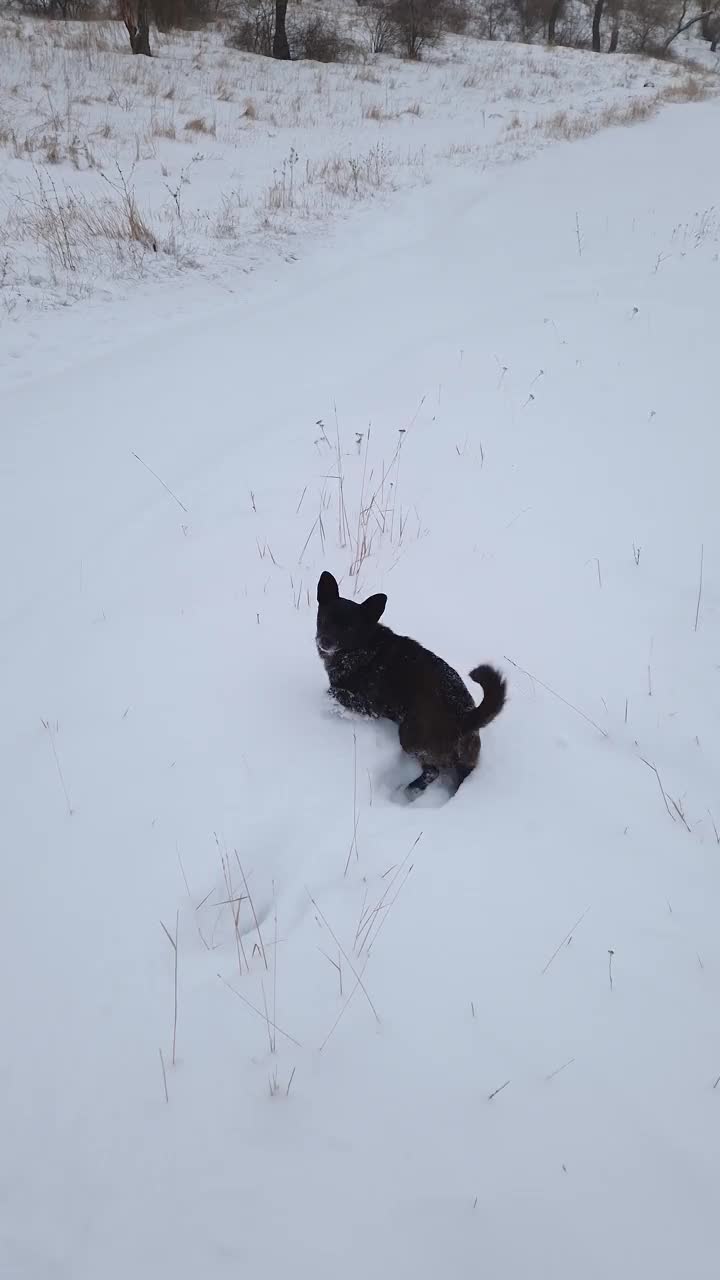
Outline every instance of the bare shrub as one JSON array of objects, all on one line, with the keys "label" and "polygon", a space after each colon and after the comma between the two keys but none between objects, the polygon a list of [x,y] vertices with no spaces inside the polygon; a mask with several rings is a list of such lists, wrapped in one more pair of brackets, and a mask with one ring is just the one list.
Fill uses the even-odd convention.
[{"label": "bare shrub", "polygon": [[36,169],[27,197],[18,197],[17,218],[20,232],[46,249],[52,268],[74,273],[88,254],[101,242],[124,253],[136,266],[144,251],[157,252],[157,240],[151,227],[138,207],[134,191],[120,170],[118,183],[105,179],[111,193],[105,198],[92,200],[66,186],[60,194],[51,176]]},{"label": "bare shrub", "polygon": [[465,34],[470,24],[473,14],[469,4],[462,0],[445,0],[441,5],[443,30],[451,34],[460,35]]},{"label": "bare shrub", "polygon": [[76,21],[86,19],[99,12],[100,7],[96,0],[17,0],[17,7],[20,12],[53,20]]},{"label": "bare shrub", "polygon": [[394,51],[398,42],[398,32],[396,24],[384,0],[375,0],[375,2],[363,7],[362,23],[367,39],[370,52],[375,54],[390,53]]},{"label": "bare shrub", "polygon": [[670,19],[671,0],[631,0],[624,10],[623,37],[623,48],[635,52],[647,52],[651,49],[659,47],[662,39],[662,32]]},{"label": "bare shrub", "polygon": [[291,43],[295,57],[322,63],[333,63],[349,61],[353,56],[357,56],[357,48],[352,41],[342,34],[336,23],[327,15],[316,13],[308,18],[300,25],[295,25],[291,32]]},{"label": "bare shrub", "polygon": [[477,34],[481,39],[494,40],[502,37],[506,33],[509,8],[508,0],[482,0],[477,9],[474,26]]},{"label": "bare shrub", "polygon": [[444,0],[391,0],[388,11],[397,30],[399,42],[405,57],[412,60],[421,59],[424,46],[435,44],[441,37],[445,29]]},{"label": "bare shrub", "polygon": [[516,33],[523,42],[529,42],[537,38],[546,31],[548,16],[550,5],[547,0],[509,0],[511,13],[514,20],[514,28]]},{"label": "bare shrub", "polygon": [[227,39],[228,45],[243,51],[271,57],[273,53],[275,10],[273,0],[242,0],[240,7],[240,20],[233,28]]},{"label": "bare shrub", "polygon": [[215,0],[151,0],[151,9],[152,17],[159,31],[169,31],[175,29],[195,30],[205,26],[215,18]]},{"label": "bare shrub", "polygon": [[369,191],[381,190],[391,184],[392,156],[379,144],[361,156],[335,155],[318,162],[313,161],[307,162],[306,181],[308,185],[320,185],[330,194],[348,199],[357,198]]},{"label": "bare shrub", "polygon": [[551,43],[565,48],[583,49],[589,47],[591,30],[586,11],[581,6],[569,5],[563,9],[557,17],[554,32],[554,37]]}]

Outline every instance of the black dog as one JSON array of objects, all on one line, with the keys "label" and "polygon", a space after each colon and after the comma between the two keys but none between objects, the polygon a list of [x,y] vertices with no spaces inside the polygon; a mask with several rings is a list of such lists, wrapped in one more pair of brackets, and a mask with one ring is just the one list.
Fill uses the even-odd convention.
[{"label": "black dog", "polygon": [[501,711],[506,699],[506,679],[490,665],[477,666],[469,677],[483,688],[484,700],[478,708],[461,678],[448,664],[410,638],[398,635],[379,622],[388,601],[385,594],[375,594],[360,604],[340,596],[337,582],[329,572],[323,572],[318,582],[317,647],[329,677],[331,694],[343,707],[368,716],[388,718],[399,726],[400,745],[409,754],[415,756],[422,766],[422,774],[405,789],[411,799],[419,794],[444,771],[451,771],[457,789],[477,765],[480,749],[479,730],[489,724]]}]

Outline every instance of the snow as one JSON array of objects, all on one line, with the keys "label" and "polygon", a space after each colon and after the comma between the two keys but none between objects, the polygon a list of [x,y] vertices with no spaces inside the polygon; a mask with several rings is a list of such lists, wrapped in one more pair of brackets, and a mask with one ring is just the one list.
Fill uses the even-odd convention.
[{"label": "snow", "polygon": [[110,351],[117,348],[116,304],[127,299],[137,314],[127,314],[123,327],[138,336],[151,304],[153,327],[171,324],[178,313],[246,293],[256,270],[292,262],[334,222],[371,203],[386,203],[394,192],[427,184],[458,164],[493,167],[530,154],[571,130],[596,131],[609,113],[717,89],[716,74],[624,55],[600,59],[589,53],[465,40],[446,43],[418,65],[370,55],[360,64],[331,66],[301,62],[282,65],[229,48],[219,31],[154,35],[155,59],[132,58],[122,23],[37,23],[0,16],[0,244],[0,353],[10,358],[15,377],[34,376],[38,366],[57,369],[90,341],[87,321],[64,320],[60,344],[55,311],[82,302],[93,309],[92,342]]},{"label": "snow", "polygon": [[[711,1277],[717,1255],[720,891],[720,698],[715,315],[720,244],[714,150],[720,106],[713,101],[665,108],[644,124],[546,148],[520,164],[434,163],[430,180],[364,206],[323,236],[307,235],[293,263],[270,257],[221,300],[207,273],[197,273],[9,321],[17,361],[5,370],[0,484],[3,834],[0,891],[2,1149],[0,1261],[10,1280],[236,1277],[239,1273],[477,1277]],[[483,764],[449,804],[437,788],[409,807],[392,804],[392,786],[413,774],[390,727],[332,713],[314,643],[314,587],[327,566],[350,593],[388,592],[385,620],[466,672],[480,661],[498,662],[510,681],[510,704],[483,736]],[[368,493],[380,484],[382,510],[358,576],[349,576]]]}]

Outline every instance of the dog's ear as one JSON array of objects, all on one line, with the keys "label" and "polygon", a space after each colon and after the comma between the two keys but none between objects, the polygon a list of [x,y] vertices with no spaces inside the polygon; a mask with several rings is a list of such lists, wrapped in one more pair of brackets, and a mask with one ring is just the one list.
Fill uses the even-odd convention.
[{"label": "dog's ear", "polygon": [[325,605],[330,603],[339,597],[339,589],[336,579],[328,571],[324,571],[319,578],[317,589],[317,600],[320,605]]},{"label": "dog's ear", "polygon": [[387,596],[383,592],[370,597],[362,603],[361,607],[366,618],[374,622],[378,622],[386,607],[387,601]]}]

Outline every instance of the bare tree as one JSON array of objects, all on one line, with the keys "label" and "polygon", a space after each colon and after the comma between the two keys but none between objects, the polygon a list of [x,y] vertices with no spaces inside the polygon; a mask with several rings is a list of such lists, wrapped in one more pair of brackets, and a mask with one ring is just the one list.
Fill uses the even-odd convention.
[{"label": "bare tree", "polygon": [[150,47],[148,5],[147,0],[120,0],[120,15],[128,32],[132,53],[137,55],[152,56]]},{"label": "bare tree", "polygon": [[507,14],[507,0],[484,0],[477,10],[476,21],[477,34],[483,39],[494,40],[502,33]]},{"label": "bare tree", "polygon": [[592,26],[592,47],[593,51],[599,53],[602,47],[601,40],[601,26],[604,8],[605,4],[605,0],[595,0],[593,11]]},{"label": "bare tree", "polygon": [[229,44],[244,51],[260,54],[268,57],[272,57],[275,19],[275,0],[239,0],[240,20],[238,25],[234,26],[228,39]]},{"label": "bare tree", "polygon": [[618,48],[621,30],[623,0],[610,0],[609,8],[609,12],[611,19],[611,30],[609,48],[609,53],[615,53]]},{"label": "bare tree", "polygon": [[683,0],[674,26],[663,43],[663,51],[667,51],[676,38],[694,25],[711,19],[718,11],[718,6],[714,5],[705,9],[700,14],[696,13],[688,18],[688,13],[691,8],[691,0]]},{"label": "bare tree", "polygon": [[519,30],[520,37],[523,42],[529,42],[546,28],[548,0],[510,0],[510,9],[515,15]]},{"label": "bare tree", "polygon": [[547,40],[550,45],[555,44],[557,22],[562,15],[562,11],[564,6],[564,0],[551,0],[547,20]]},{"label": "bare tree", "polygon": [[275,24],[273,38],[272,54],[275,59],[284,60],[290,60],[291,56],[286,27],[288,0],[275,0]]},{"label": "bare tree", "polygon": [[714,40],[713,53],[717,47],[718,33],[720,26],[720,9],[716,6],[715,10],[711,11],[707,9],[700,15],[702,38],[712,44]]}]

